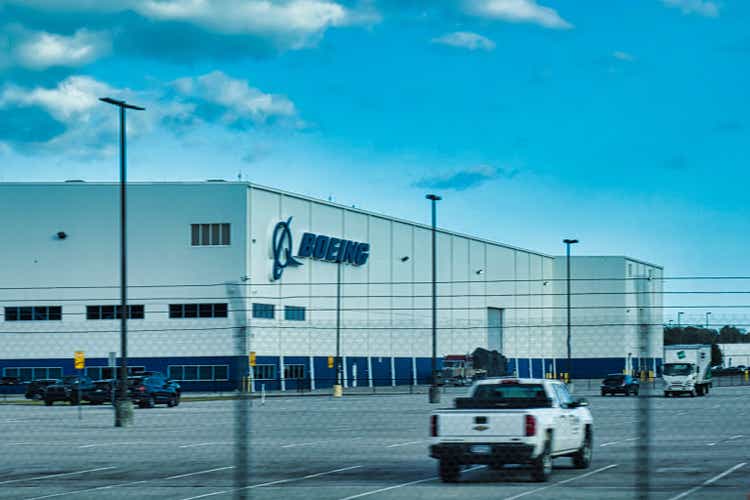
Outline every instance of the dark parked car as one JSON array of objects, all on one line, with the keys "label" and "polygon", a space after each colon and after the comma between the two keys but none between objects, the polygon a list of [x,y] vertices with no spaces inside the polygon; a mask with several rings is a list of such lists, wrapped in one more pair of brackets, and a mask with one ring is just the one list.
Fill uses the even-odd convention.
[{"label": "dark parked car", "polygon": [[89,392],[93,390],[94,384],[90,377],[86,376],[69,375],[64,377],[59,383],[48,385],[44,396],[45,405],[50,406],[57,401],[65,401],[69,402],[73,405],[79,404],[80,400],[84,400],[88,395]]},{"label": "dark parked car", "polygon": [[94,386],[92,390],[87,392],[83,397],[83,399],[94,405],[106,403],[113,403],[115,394],[116,380],[114,379],[107,380],[99,380],[94,382]]},{"label": "dark parked car", "polygon": [[152,408],[157,404],[165,404],[169,407],[173,407],[178,405],[180,401],[180,395],[174,383],[166,379],[160,375],[152,375],[148,376],[129,377],[129,392],[131,400],[142,408]]},{"label": "dark parked car", "polygon": [[631,394],[638,395],[639,391],[639,383],[637,379],[629,375],[619,374],[611,374],[604,379],[600,387],[602,396],[609,394],[614,395],[618,393],[622,393],[626,396],[630,396]]},{"label": "dark parked car", "polygon": [[26,399],[43,400],[48,386],[61,382],[59,379],[39,379],[28,383],[25,394]]},{"label": "dark parked car", "polygon": [[7,376],[3,376],[0,380],[0,385],[18,385],[22,383],[18,377]]}]

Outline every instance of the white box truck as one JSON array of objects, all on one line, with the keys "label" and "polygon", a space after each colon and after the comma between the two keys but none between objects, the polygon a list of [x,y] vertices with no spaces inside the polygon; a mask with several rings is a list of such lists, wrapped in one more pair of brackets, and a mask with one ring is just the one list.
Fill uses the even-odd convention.
[{"label": "white box truck", "polygon": [[711,361],[711,345],[707,344],[683,345],[685,344],[664,346],[664,362],[662,375],[664,383],[664,396],[668,397],[680,394],[688,394],[692,397],[707,395],[712,384],[710,367]]}]

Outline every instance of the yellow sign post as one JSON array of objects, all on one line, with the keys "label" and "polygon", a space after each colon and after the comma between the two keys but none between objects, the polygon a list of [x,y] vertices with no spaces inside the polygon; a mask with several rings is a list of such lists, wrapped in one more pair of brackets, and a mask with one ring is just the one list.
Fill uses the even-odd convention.
[{"label": "yellow sign post", "polygon": [[256,353],[255,351],[251,351],[249,354],[248,358],[249,362],[249,366],[253,367],[256,366]]},{"label": "yellow sign post", "polygon": [[75,369],[81,370],[85,368],[85,355],[84,351],[76,351],[74,354],[74,365]]},{"label": "yellow sign post", "polygon": [[334,357],[332,356],[328,356],[327,364],[328,368],[334,368]]}]

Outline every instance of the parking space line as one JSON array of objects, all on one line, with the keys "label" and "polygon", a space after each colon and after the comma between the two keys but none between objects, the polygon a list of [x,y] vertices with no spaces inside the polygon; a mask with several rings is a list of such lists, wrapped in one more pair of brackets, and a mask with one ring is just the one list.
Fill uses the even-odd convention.
[{"label": "parking space line", "polygon": [[[427,482],[436,480],[439,477],[437,476],[427,478],[423,479],[395,485],[383,488],[362,493],[344,498],[339,500],[352,500],[363,497],[372,495],[383,492],[408,486]],[[487,467],[482,465],[483,466],[476,466],[465,470],[464,472],[467,472]]]},{"label": "parking space line", "polygon": [[217,444],[223,444],[223,442],[205,442],[203,443],[199,443],[184,445],[180,445],[179,448],[186,448],[199,447],[212,445]]},{"label": "parking space line", "polygon": [[729,440],[733,440],[743,438],[741,437],[745,437],[742,435],[736,435],[729,437]]},{"label": "parking space line", "polygon": [[39,500],[63,496],[68,495],[88,492],[109,489],[116,487],[128,486],[148,482],[145,480],[141,480],[143,481],[138,481],[114,485],[110,485],[104,486],[71,491],[62,492],[35,497],[28,498],[25,500]]},{"label": "parking space line", "polygon": [[423,443],[425,441],[419,440],[418,441],[414,441],[401,443],[397,443],[386,446],[388,448],[392,448],[406,446]]},{"label": "parking space line", "polygon": [[512,500],[536,493],[545,490],[552,488],[559,485],[564,484],[580,479],[611,469],[618,466],[620,464],[610,464],[610,465],[600,468],[590,472],[569,478],[565,480],[559,481],[549,485],[524,492],[510,497],[507,497],[503,500]]},{"label": "parking space line", "polygon": [[234,466],[227,466],[223,467],[190,473],[178,475],[163,478],[163,480],[179,479],[192,476],[205,474],[234,468]]},{"label": "parking space line", "polygon": [[291,448],[298,447],[309,446],[322,443],[322,441],[316,441],[316,442],[296,443],[284,445],[281,446],[281,448]]},{"label": "parking space line", "polygon": [[704,487],[708,486],[722,478],[730,474],[736,470],[741,468],[745,466],[747,462],[743,462],[738,464],[723,472],[705,481],[699,485],[676,496],[670,498],[669,500],[678,500],[694,493]]},{"label": "parking space line", "polygon": [[182,500],[195,500],[237,491],[252,489],[305,480],[323,476],[355,469],[363,467],[360,464],[355,466],[351,466],[312,474],[296,478],[290,478],[252,485],[241,488],[237,488],[208,493],[205,494],[181,499]]},{"label": "parking space line", "polygon": [[608,442],[600,444],[600,447],[605,447],[613,445],[619,443],[619,441],[615,441],[611,442]]},{"label": "parking space line", "polygon": [[54,474],[29,478],[24,478],[2,481],[0,481],[0,485],[21,482],[49,479],[51,478],[85,474],[87,473],[113,469],[117,467],[112,466],[108,467],[103,467],[74,472]]}]

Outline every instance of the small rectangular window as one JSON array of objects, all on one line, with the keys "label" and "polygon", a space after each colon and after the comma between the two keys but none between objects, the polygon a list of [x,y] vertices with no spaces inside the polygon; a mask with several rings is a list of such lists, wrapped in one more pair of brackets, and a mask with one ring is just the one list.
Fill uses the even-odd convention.
[{"label": "small rectangular window", "polygon": [[294,321],[305,321],[305,311],[306,313],[305,307],[295,306],[286,306],[284,311],[285,315],[285,320]]},{"label": "small rectangular window", "polygon": [[226,318],[228,315],[228,304],[226,303],[216,303],[218,304],[213,304],[214,312],[214,317],[220,318],[218,317]]},{"label": "small rectangular window", "polygon": [[48,307],[48,319],[52,321],[58,321],[62,320],[62,307],[60,306],[52,306]]},{"label": "small rectangular window", "polygon": [[101,319],[106,320],[110,320],[115,319],[115,306],[111,305],[104,305],[101,309]]},{"label": "small rectangular window", "polygon": [[48,319],[48,311],[47,307],[41,306],[37,306],[33,308],[33,320],[36,321],[44,321]]},{"label": "small rectangular window", "polygon": [[172,318],[182,318],[184,317],[183,310],[183,305],[181,304],[170,304],[169,309],[169,317]]},{"label": "small rectangular window", "polygon": [[220,224],[211,224],[211,245],[219,245],[221,240],[220,237]]},{"label": "small rectangular window", "polygon": [[199,246],[200,244],[200,225],[198,224],[191,224],[191,245],[195,246]]},{"label": "small rectangular window", "polygon": [[228,366],[226,365],[216,365],[214,368],[214,380],[228,380]]},{"label": "small rectangular window", "polygon": [[168,378],[175,380],[183,380],[183,367],[180,365],[176,366],[169,366],[168,368],[168,372],[167,374]]},{"label": "small rectangular window", "polygon": [[209,318],[213,317],[213,309],[212,304],[199,304],[199,317],[204,318]]},{"label": "small rectangular window", "polygon": [[129,305],[129,315],[130,319],[144,319],[145,317],[144,309],[144,305]]},{"label": "small rectangular window", "polygon": [[210,224],[201,224],[201,245],[207,246],[210,245]]},{"label": "small rectangular window", "polygon": [[89,320],[97,320],[101,319],[101,306],[87,306],[86,309],[86,319]]},{"label": "small rectangular window", "polygon": [[253,303],[253,318],[273,319],[275,306],[273,304],[269,304]]},{"label": "small rectangular window", "polygon": [[18,321],[19,317],[19,311],[17,307],[5,307],[5,321]]},{"label": "small rectangular window", "polygon": [[21,321],[31,321],[32,319],[32,307],[19,307],[19,317]]},{"label": "small rectangular window", "polygon": [[213,371],[212,366],[199,366],[198,369],[198,379],[201,380],[213,380]]},{"label": "small rectangular window", "polygon": [[48,378],[54,378],[58,379],[62,378],[62,368],[49,368],[48,371]]},{"label": "small rectangular window", "polygon": [[19,371],[19,377],[23,383],[24,382],[25,382],[33,380],[33,368],[20,368]]},{"label": "small rectangular window", "polygon": [[222,224],[221,225],[221,244],[224,245],[230,245],[231,240],[230,233],[230,224],[226,223]]},{"label": "small rectangular window", "polygon": [[198,379],[198,366],[193,366],[187,365],[183,367],[183,380],[191,380],[193,381]]},{"label": "small rectangular window", "polygon": [[197,318],[198,316],[198,304],[185,304],[184,307],[184,317],[187,318]]},{"label": "small rectangular window", "polygon": [[11,377],[15,377],[15,378],[19,377],[19,369],[17,368],[4,368],[3,372],[4,376]]}]

